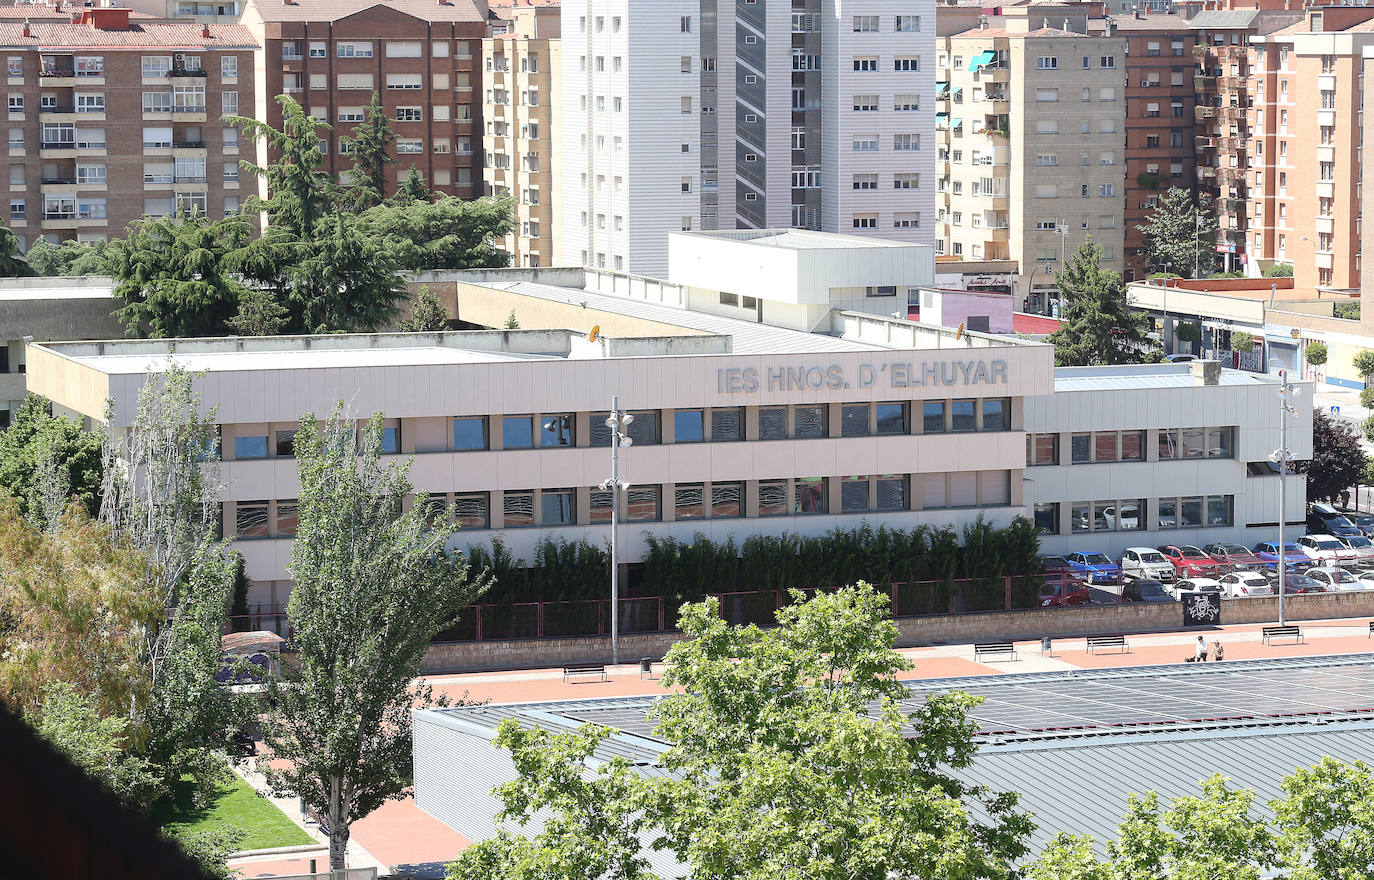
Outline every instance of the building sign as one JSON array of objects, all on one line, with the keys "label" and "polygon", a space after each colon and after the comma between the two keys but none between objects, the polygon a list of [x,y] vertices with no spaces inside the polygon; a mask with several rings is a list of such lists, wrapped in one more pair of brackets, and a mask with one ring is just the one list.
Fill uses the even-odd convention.
[{"label": "building sign", "polygon": [[963,283],[968,287],[977,286],[983,287],[998,286],[1011,286],[1014,280],[1012,275],[1003,273],[1004,274],[987,274],[967,275],[963,276]]},{"label": "building sign", "polygon": [[1189,595],[1183,600],[1183,622],[1185,627],[1208,626],[1215,626],[1221,624],[1221,602],[1219,593],[1211,592],[1202,592]]},{"label": "building sign", "polygon": [[829,390],[876,387],[894,389],[947,386],[1004,385],[1008,383],[1008,366],[1005,360],[971,360],[946,362],[904,362],[858,365],[857,370],[849,372],[840,364],[769,368],[725,368],[717,370],[719,393],[742,393]]}]

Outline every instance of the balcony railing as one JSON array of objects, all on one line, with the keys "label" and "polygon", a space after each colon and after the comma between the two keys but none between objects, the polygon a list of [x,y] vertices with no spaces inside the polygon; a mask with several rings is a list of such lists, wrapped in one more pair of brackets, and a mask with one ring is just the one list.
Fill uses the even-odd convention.
[{"label": "balcony railing", "polygon": [[44,211],[43,216],[43,220],[66,220],[77,219],[77,213],[74,209],[70,211]]},{"label": "balcony railing", "polygon": [[40,105],[40,113],[59,113],[66,114],[75,113],[76,109],[71,106]]},{"label": "balcony railing", "polygon": [[181,68],[173,68],[165,73],[165,77],[169,78],[186,77],[207,77],[207,71],[203,69],[194,70]]},{"label": "balcony railing", "polygon": [[171,108],[173,113],[206,113],[206,105],[199,105],[197,106],[180,106]]},{"label": "balcony railing", "polygon": [[44,177],[41,182],[45,185],[72,185],[78,183],[74,177]]},{"label": "balcony railing", "polygon": [[178,149],[199,149],[205,147],[205,142],[202,140],[191,141],[179,140],[175,140],[171,142],[171,147]]},{"label": "balcony railing", "polygon": [[75,149],[77,144],[73,141],[62,141],[46,140],[41,142],[40,149]]}]

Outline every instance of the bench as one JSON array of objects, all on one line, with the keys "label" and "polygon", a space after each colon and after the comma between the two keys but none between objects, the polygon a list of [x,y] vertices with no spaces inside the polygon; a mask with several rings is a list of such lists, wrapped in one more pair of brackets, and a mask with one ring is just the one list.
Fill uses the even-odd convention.
[{"label": "bench", "polygon": [[595,663],[584,663],[580,664],[572,664],[563,666],[563,680],[566,684],[571,676],[587,676],[594,675],[599,676],[601,681],[607,681],[607,676],[604,664]]},{"label": "bench", "polygon": [[1374,637],[1374,622],[1370,622],[1369,627],[1369,634],[1366,638]]},{"label": "bench", "polygon": [[1282,638],[1294,638],[1297,644],[1304,644],[1304,639],[1300,627],[1292,625],[1284,626],[1267,626],[1262,628],[1262,644],[1271,644],[1273,639]]},{"label": "bench", "polygon": [[991,643],[975,644],[974,651],[974,657],[975,661],[979,660],[982,655],[1009,655],[1012,660],[1017,659],[1017,653],[1014,644],[1010,642],[1002,642],[998,643]]},{"label": "bench", "polygon": [[1118,649],[1123,653],[1127,653],[1129,649],[1124,635],[1103,635],[1101,636],[1087,636],[1086,641],[1086,650],[1088,654],[1093,654],[1096,650],[1107,649]]}]

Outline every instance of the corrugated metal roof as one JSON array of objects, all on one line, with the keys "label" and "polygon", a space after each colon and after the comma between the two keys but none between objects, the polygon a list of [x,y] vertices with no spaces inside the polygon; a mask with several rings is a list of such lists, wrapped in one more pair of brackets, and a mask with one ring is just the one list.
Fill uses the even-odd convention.
[{"label": "corrugated metal roof", "polygon": [[1207,29],[1247,28],[1260,16],[1260,9],[1237,9],[1235,10],[1206,10],[1198,12],[1189,22],[1189,26],[1194,30]]},{"label": "corrugated metal roof", "polygon": [[661,305],[625,297],[605,295],[586,290],[522,281],[501,283],[485,282],[481,286],[568,304],[583,305],[589,308],[730,337],[733,341],[732,352],[738,354],[800,353],[884,350],[880,346],[814,333],[810,333]]},{"label": "corrugated metal roof", "polygon": [[[1149,366],[1134,365],[1122,367],[1059,368],[1055,370],[1055,392],[1195,387],[1196,383],[1189,364]],[[1239,370],[1222,368],[1217,384],[1228,386],[1240,386],[1265,384],[1273,381],[1267,377]]]}]

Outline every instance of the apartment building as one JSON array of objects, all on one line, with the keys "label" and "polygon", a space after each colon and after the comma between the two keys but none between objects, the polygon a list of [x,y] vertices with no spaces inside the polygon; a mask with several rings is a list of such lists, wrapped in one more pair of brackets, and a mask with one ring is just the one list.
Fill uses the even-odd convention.
[{"label": "apartment building", "polygon": [[1374,7],[1328,7],[1309,8],[1301,21],[1250,40],[1254,105],[1246,114],[1252,137],[1248,227],[1249,252],[1263,262],[1291,263],[1296,287],[1344,290],[1358,288],[1361,265],[1361,176],[1363,52],[1374,45]]},{"label": "apartment building", "polygon": [[[257,86],[250,112],[275,127],[283,118],[275,97],[281,93],[293,97],[315,118],[332,126],[321,137],[326,170],[345,179],[353,164],[346,142],[376,91],[398,139],[394,148],[398,165],[388,170],[389,191],[415,167],[434,190],[463,197],[480,195],[480,140],[483,84],[479,61],[487,28],[487,8],[483,0],[389,0],[251,0],[242,20],[263,46],[257,57]],[[493,103],[506,103],[510,95],[492,93]]]},{"label": "apartment building", "polygon": [[242,26],[158,22],[119,8],[88,8],[66,21],[45,19],[20,23],[9,17],[0,20],[0,43],[7,61],[9,189],[8,223],[24,248],[41,236],[55,243],[71,239],[93,241],[122,236],[128,223],[144,215],[163,216],[188,210],[216,218],[240,209],[238,131],[221,121],[221,116],[248,110],[254,86],[254,37]]},{"label": "apartment building", "polygon": [[[559,140],[555,129],[557,110],[561,100],[561,52],[559,7],[547,5],[500,10],[503,32],[482,41],[483,76],[490,85],[483,107],[484,195],[510,195],[515,205],[514,228],[505,238],[504,248],[511,256],[513,266],[530,267],[553,265],[558,226],[562,219],[555,206],[561,174]],[[497,103],[495,96],[508,96],[508,102]]]},{"label": "apartment building", "polygon": [[1123,224],[1124,254],[1124,275],[1127,281],[1147,276],[1140,228],[1168,188],[1180,187],[1192,190],[1195,184],[1193,131],[1194,112],[1195,35],[1181,16],[1138,9],[1109,20],[1109,27],[1125,40],[1125,164]]},{"label": "apartment building", "polygon": [[744,3],[715,0],[670,4],[649,0],[572,0],[564,4],[563,99],[560,124],[565,169],[559,209],[563,216],[558,263],[658,275],[666,270],[666,234],[678,230],[795,227],[930,243],[930,180],[921,181],[932,138],[934,0],[761,0]]},{"label": "apartment building", "polygon": [[1105,267],[1123,269],[1123,196],[1125,149],[1124,39],[1120,36],[1090,35],[1084,7],[1004,7],[1001,28],[987,24],[947,37],[940,48],[937,114],[938,173],[936,253],[972,260],[1005,259],[1016,260],[1023,278],[1021,289],[1027,311],[1046,311],[1055,290],[1052,274],[1088,235],[1102,247]]}]

